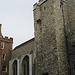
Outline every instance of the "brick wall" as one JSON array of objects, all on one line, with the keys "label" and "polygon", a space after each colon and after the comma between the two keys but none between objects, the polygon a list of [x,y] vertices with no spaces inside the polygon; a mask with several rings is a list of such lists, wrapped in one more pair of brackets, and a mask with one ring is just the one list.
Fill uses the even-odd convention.
[{"label": "brick wall", "polygon": [[[5,38],[2,35],[0,35],[0,75],[9,75],[9,61],[11,59],[11,52],[12,52],[12,43],[13,43],[13,38],[10,38],[8,39],[8,37],[5,37]],[[6,66],[6,71],[3,71],[3,66]],[[3,55],[5,55],[3,56]],[[0,27],[1,28],[1,27]],[[1,29],[0,30],[1,30]],[[3,44],[3,45],[2,45]]]}]

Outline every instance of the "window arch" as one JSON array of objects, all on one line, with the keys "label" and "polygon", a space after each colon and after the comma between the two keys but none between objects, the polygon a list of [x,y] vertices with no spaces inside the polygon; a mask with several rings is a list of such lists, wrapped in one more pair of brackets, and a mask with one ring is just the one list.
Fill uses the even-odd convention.
[{"label": "window arch", "polygon": [[25,58],[23,60],[23,75],[29,75],[29,56],[25,56]]},{"label": "window arch", "polygon": [[17,75],[17,60],[15,60],[13,64],[13,75]]}]

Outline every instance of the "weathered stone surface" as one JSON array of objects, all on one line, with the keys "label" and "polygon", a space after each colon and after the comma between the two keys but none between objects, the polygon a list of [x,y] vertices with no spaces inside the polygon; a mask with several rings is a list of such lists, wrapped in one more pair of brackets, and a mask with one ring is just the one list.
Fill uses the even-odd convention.
[{"label": "weathered stone surface", "polygon": [[[36,66],[36,75],[40,75],[47,72],[51,75],[70,75],[68,74],[73,75],[75,72],[73,70],[74,70],[75,58],[74,60],[75,54],[75,50],[74,52],[75,46],[74,48],[75,44],[74,43],[73,48],[71,44],[75,41],[75,14],[74,15],[75,9],[74,11],[75,1],[73,0],[66,0],[68,1],[64,0],[63,1],[61,0],[49,0],[43,1],[45,0],[39,0],[39,3],[36,4],[36,8],[34,10],[34,21],[35,33],[36,55],[35,64],[36,64],[35,68]],[[40,24],[36,21],[39,19],[41,20],[41,24]],[[56,58],[56,62],[55,63],[53,62]],[[71,72],[71,68],[72,70],[73,72]],[[51,69],[52,68],[54,69]]]},{"label": "weathered stone surface", "polygon": [[12,59],[16,58],[22,55],[29,54],[34,51],[34,38],[26,42],[15,48],[12,52],[11,60]]}]

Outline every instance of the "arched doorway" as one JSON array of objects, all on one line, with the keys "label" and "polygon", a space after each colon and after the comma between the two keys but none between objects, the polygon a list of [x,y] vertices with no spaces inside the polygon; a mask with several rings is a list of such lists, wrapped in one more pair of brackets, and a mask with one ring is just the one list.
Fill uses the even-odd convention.
[{"label": "arched doorway", "polygon": [[23,60],[23,75],[29,75],[29,56],[25,56],[25,58]]},{"label": "arched doorway", "polygon": [[17,60],[15,60],[13,64],[13,75],[17,75]]}]

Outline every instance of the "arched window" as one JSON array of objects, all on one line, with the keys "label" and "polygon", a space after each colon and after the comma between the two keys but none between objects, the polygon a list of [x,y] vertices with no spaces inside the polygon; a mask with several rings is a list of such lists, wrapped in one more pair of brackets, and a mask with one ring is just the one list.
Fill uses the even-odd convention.
[{"label": "arched window", "polygon": [[15,60],[13,64],[13,75],[17,75],[17,60]]},{"label": "arched window", "polygon": [[4,44],[5,43],[1,42],[1,49],[4,49]]},{"label": "arched window", "polygon": [[29,56],[25,56],[24,60],[23,61],[23,75],[29,75]]}]

